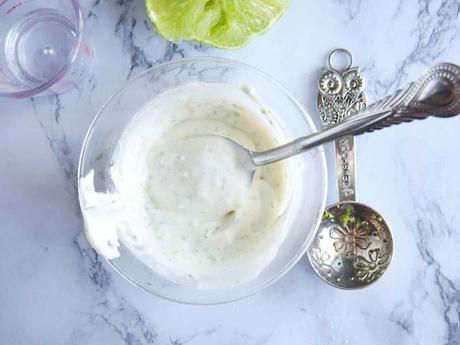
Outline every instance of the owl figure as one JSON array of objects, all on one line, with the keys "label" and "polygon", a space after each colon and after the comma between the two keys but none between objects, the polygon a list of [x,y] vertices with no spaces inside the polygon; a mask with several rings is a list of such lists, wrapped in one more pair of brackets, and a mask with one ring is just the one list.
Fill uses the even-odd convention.
[{"label": "owl figure", "polygon": [[333,69],[325,69],[321,76],[318,86],[319,90],[317,101],[317,105],[320,113],[323,124],[327,127],[333,126],[341,121],[354,112],[361,110],[367,106],[367,96],[364,91],[364,80],[360,72],[359,67],[352,67],[341,72]]}]

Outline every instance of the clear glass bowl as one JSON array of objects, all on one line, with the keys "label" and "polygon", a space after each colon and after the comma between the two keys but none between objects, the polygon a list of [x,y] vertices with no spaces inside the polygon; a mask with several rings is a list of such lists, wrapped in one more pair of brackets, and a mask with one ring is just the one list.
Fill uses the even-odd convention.
[{"label": "clear glass bowl", "polygon": [[[284,87],[267,75],[250,66],[229,60],[213,58],[196,58],[178,60],[156,66],[130,80],[127,85],[113,95],[97,114],[87,134],[83,147],[79,165],[79,180],[94,169],[94,184],[96,192],[108,192],[114,188],[109,173],[112,154],[123,131],[133,116],[156,95],[168,89],[192,82],[233,84],[239,86],[248,85],[252,86],[263,104],[272,110],[274,119],[283,133],[285,141],[316,131],[314,124],[298,102],[289,93]],[[143,264],[121,243],[119,259],[107,260],[120,274],[134,284],[156,295],[178,302],[194,304],[217,304],[241,299],[257,292],[278,280],[303,256],[319,224],[325,205],[327,176],[324,152],[321,147],[289,159],[290,169],[294,177],[293,196],[287,212],[291,215],[285,223],[289,228],[288,234],[272,262],[253,280],[234,287],[222,289],[199,289],[170,282]],[[79,187],[80,208],[85,209],[85,198],[83,189]]]}]

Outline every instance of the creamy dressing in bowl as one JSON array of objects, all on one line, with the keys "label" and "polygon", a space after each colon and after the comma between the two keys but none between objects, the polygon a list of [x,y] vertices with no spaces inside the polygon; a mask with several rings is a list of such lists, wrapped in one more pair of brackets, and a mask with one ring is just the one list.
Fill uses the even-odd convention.
[{"label": "creamy dressing in bowl", "polygon": [[269,111],[260,104],[248,88],[241,89],[227,84],[192,83],[166,91],[153,98],[130,122],[123,132],[111,160],[110,175],[114,185],[113,193],[95,193],[92,173],[81,179],[80,184],[84,201],[83,211],[87,237],[96,251],[108,259],[119,257],[118,245],[120,241],[143,263],[172,282],[208,289],[231,287],[253,279],[273,260],[289,229],[283,224],[292,193],[288,163],[282,162],[259,168],[248,191],[246,174],[233,170],[231,152],[214,140],[208,140],[210,134],[229,138],[251,150],[264,150],[278,145],[281,132],[271,120]]}]

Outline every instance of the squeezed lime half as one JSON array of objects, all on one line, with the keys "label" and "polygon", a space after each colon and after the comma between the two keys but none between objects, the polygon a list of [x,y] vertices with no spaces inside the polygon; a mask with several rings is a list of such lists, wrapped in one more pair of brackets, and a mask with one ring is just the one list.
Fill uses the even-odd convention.
[{"label": "squeezed lime half", "polygon": [[227,49],[237,49],[248,43],[253,35],[261,34],[265,32],[283,15],[291,0],[145,0],[147,14],[157,31],[166,39],[173,42],[178,42],[182,40],[195,40],[215,47]]}]

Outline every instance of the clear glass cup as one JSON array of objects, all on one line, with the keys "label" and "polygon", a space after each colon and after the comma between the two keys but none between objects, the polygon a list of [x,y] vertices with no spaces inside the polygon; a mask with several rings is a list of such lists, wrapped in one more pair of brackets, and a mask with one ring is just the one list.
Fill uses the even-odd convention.
[{"label": "clear glass cup", "polygon": [[[122,133],[134,115],[154,97],[165,90],[193,82],[234,84],[239,87],[246,85],[253,87],[261,102],[273,111],[273,119],[281,130],[281,142],[286,142],[300,136],[316,131],[314,124],[298,102],[289,93],[284,87],[267,75],[250,66],[229,60],[213,58],[195,58],[174,61],[156,66],[132,79],[109,99],[96,116],[88,131],[81,153],[78,176],[80,180],[94,170],[94,187],[96,192],[108,193],[113,192],[113,184],[109,171],[112,155]],[[293,187],[293,193],[285,223],[289,230],[288,234],[275,257],[261,273],[253,280],[230,288],[220,289],[200,289],[171,282],[142,263],[121,242],[120,251],[121,257],[108,261],[118,272],[132,283],[152,293],[174,301],[193,304],[217,304],[236,300],[253,294],[276,281],[282,276],[303,256],[319,225],[325,205],[327,176],[324,152],[321,147],[288,159],[290,177],[297,183]],[[85,190],[79,183],[79,198],[83,214],[85,209]]]},{"label": "clear glass cup", "polygon": [[89,63],[93,54],[92,47],[83,41],[83,24],[82,15],[78,0],[29,0],[25,1],[13,0],[0,0],[0,96],[5,96],[19,98],[29,97],[48,92],[61,93],[70,89],[79,83],[84,77],[89,67]]}]

